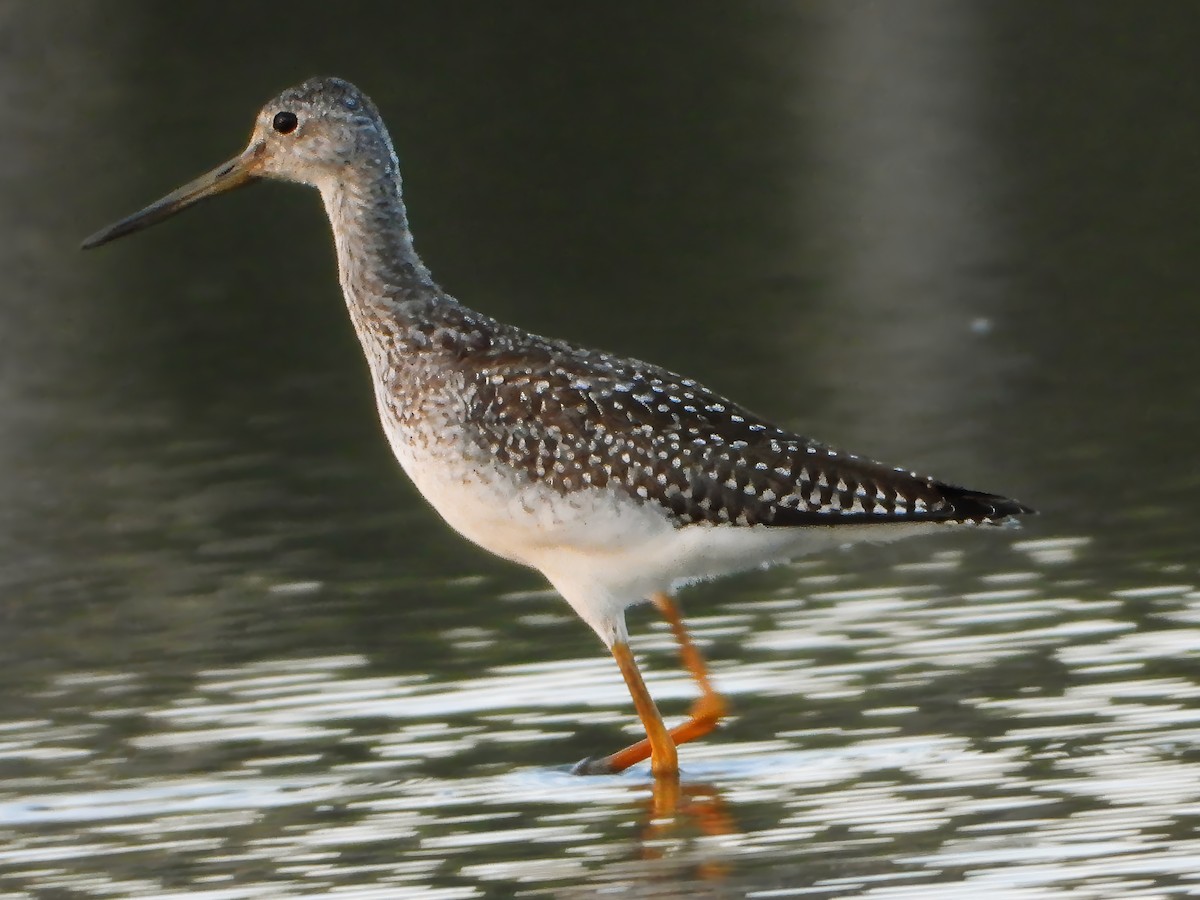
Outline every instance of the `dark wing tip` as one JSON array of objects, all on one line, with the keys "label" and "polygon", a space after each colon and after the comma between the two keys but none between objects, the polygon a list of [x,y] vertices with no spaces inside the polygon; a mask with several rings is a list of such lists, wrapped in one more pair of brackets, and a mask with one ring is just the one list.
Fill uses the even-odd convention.
[{"label": "dark wing tip", "polygon": [[935,483],[935,487],[952,507],[952,512],[945,517],[951,521],[971,521],[998,524],[1012,517],[1023,515],[1036,514],[1036,510],[1018,501],[998,495],[977,491],[942,483]]}]

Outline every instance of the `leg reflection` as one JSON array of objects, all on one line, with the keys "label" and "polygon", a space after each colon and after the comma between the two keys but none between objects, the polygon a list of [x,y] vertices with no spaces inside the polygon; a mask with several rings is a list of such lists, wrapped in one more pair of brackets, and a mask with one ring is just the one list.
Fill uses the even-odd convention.
[{"label": "leg reflection", "polygon": [[737,826],[717,788],[709,784],[686,784],[656,778],[648,808],[649,817],[642,834],[642,857],[646,860],[662,860],[671,857],[690,864],[695,877],[703,881],[720,881],[730,874],[730,866],[726,859],[713,854],[714,847],[706,842],[697,846],[696,838],[735,834]]}]

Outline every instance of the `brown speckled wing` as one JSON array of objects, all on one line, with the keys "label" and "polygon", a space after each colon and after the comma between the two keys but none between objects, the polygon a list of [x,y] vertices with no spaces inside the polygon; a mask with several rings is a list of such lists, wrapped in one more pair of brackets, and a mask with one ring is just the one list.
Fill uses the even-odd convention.
[{"label": "brown speckled wing", "polygon": [[480,440],[499,460],[562,493],[596,488],[609,489],[663,507],[679,525],[712,524],[790,526],[933,521],[997,522],[1030,509],[1003,497],[971,491],[845,453],[778,428],[692,381],[647,364],[524,335],[519,347],[498,336],[489,351],[462,358],[473,380],[470,421]]}]

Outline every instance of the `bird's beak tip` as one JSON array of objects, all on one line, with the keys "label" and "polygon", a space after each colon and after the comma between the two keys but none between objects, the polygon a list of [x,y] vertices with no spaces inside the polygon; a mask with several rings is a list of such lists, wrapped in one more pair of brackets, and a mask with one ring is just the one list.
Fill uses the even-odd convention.
[{"label": "bird's beak tip", "polygon": [[82,241],[80,248],[86,250],[97,247],[166,219],[204,199],[252,183],[260,178],[256,171],[255,161],[260,152],[257,146],[203,175],[140,211],[97,232]]}]

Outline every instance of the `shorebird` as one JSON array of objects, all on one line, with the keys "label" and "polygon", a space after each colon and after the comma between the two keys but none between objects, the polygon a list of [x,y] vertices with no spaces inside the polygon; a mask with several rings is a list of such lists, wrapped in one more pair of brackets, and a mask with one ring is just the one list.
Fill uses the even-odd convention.
[{"label": "shorebird", "polygon": [[[154,224],[201,200],[265,178],[316,186],[331,224],[344,299],[368,364],[384,433],[398,461],[429,503],[458,533],[495,554],[540,571],[611,651],[628,687],[647,739],[603,758],[584,760],[575,771],[614,774],[648,758],[657,779],[678,777],[677,745],[710,733],[726,709],[710,682],[702,656],[688,636],[672,593],[680,584],[783,561],[826,547],[896,538],[958,523],[1001,524],[1032,510],[1014,499],[964,488],[842,451],[775,425],[694,381],[648,363],[529,333],[463,306],[438,286],[414,249],[393,145],[375,104],[355,86],[337,78],[315,78],[284,91],[261,108],[247,147],[240,155],[84,241],[83,248],[94,247]],[[668,621],[700,693],[685,723],[667,730],[629,647],[624,610],[649,599]]]}]

